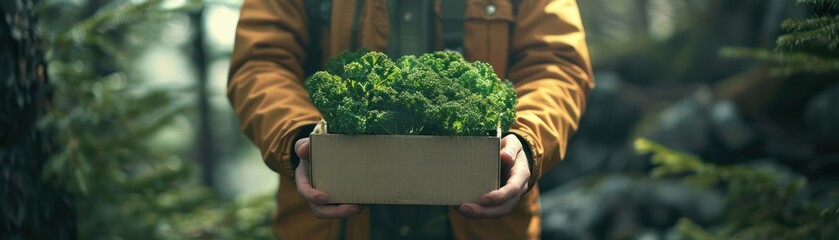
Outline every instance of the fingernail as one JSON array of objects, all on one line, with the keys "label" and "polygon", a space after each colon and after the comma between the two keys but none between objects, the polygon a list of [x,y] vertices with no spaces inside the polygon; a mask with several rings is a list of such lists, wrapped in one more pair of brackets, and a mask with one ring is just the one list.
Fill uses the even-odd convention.
[{"label": "fingernail", "polygon": [[481,197],[480,204],[483,205],[487,205],[492,203],[492,199],[488,197],[483,197],[482,199]]},{"label": "fingernail", "polygon": [[351,206],[349,210],[349,212],[353,214],[358,213],[361,211],[360,207],[356,206]]},{"label": "fingernail", "polygon": [[317,201],[317,202],[322,204],[327,202],[329,200],[324,196],[319,196],[314,199]]}]

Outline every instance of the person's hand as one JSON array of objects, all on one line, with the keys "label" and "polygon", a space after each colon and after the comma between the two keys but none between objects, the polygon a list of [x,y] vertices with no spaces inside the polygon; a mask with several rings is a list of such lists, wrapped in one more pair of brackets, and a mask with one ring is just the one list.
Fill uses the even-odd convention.
[{"label": "person's hand", "polygon": [[479,203],[467,203],[463,204],[457,208],[458,212],[462,215],[472,219],[500,218],[510,213],[516,206],[522,195],[527,191],[530,174],[529,164],[521,142],[515,135],[510,134],[504,137],[501,141],[501,146],[500,155],[503,166],[504,175],[509,176],[505,185],[482,196]]},{"label": "person's hand", "polygon": [[294,149],[300,160],[298,167],[295,170],[295,179],[299,195],[308,202],[314,215],[319,218],[343,218],[360,213],[363,206],[352,204],[326,204],[328,201],[328,195],[322,191],[312,188],[309,177],[309,138],[304,138],[299,140],[295,144]]}]

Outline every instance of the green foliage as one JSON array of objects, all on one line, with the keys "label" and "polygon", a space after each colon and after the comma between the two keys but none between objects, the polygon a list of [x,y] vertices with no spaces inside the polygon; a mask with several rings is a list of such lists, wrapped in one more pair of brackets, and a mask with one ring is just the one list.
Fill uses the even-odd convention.
[{"label": "green foliage", "polygon": [[823,6],[828,7],[834,9],[839,9],[839,1],[835,0],[797,0],[798,3],[803,4],[808,4],[818,6]]},{"label": "green foliage", "polygon": [[776,74],[787,76],[799,73],[808,73],[823,74],[839,72],[839,53],[837,49],[839,45],[839,15],[835,15],[839,10],[839,0],[798,0],[798,4],[809,4],[828,13],[826,14],[818,14],[805,19],[787,19],[781,24],[781,28],[788,32],[777,39],[775,51],[743,48],[724,48],[720,54],[728,57],[751,58],[779,64],[772,71]]},{"label": "green foliage", "polygon": [[415,56],[403,56],[394,62],[383,53],[362,50],[354,52],[347,52],[326,61],[325,71],[317,72],[306,81],[312,101],[320,110],[328,124],[330,133],[358,134],[463,135],[495,135],[496,129],[508,130],[514,122],[516,97],[511,82],[501,82],[490,65],[482,62],[468,63],[459,53],[444,51]]},{"label": "green foliage", "polygon": [[[678,225],[680,232],[690,239],[839,239],[839,195],[831,197],[832,204],[827,206],[815,202],[806,195],[806,179],[799,176],[785,176],[775,172],[763,171],[744,166],[718,166],[706,163],[696,156],[675,151],[645,139],[640,139],[635,142],[636,150],[641,153],[652,153],[652,161],[658,166],[652,171],[653,176],[678,175],[684,176],[686,182],[702,187],[722,185],[727,192],[725,219],[723,227],[718,230],[710,231],[687,219],[681,219]],[[813,7],[816,14],[806,19],[787,19],[781,24],[781,28],[788,32],[777,39],[775,51],[740,48],[726,48],[722,50],[722,56],[751,58],[774,63],[773,73],[786,76],[797,74],[834,74],[839,72],[839,18],[836,14],[839,9],[839,0],[798,0],[798,4],[807,4]]]},{"label": "green foliage", "polygon": [[839,198],[835,198],[833,205],[825,207],[801,197],[807,181],[801,177],[783,177],[778,173],[760,170],[744,166],[718,166],[704,162],[696,156],[676,151],[646,139],[636,139],[635,144],[636,152],[643,154],[652,154],[652,161],[656,166],[652,173],[655,178],[673,175],[683,176],[686,183],[704,188],[723,185],[727,193],[723,227],[715,231],[710,231],[687,219],[681,219],[678,224],[679,231],[688,239],[839,239]]},{"label": "green foliage", "polygon": [[799,47],[806,44],[815,44],[825,46],[831,51],[836,50],[837,45],[839,45],[839,16],[818,16],[808,19],[787,19],[780,26],[791,33],[780,36],[777,40],[777,45],[780,50],[794,50]]},{"label": "green foliage", "polygon": [[[143,79],[137,79],[135,58],[150,45],[147,38],[164,24],[200,6],[198,1],[190,1],[179,7],[167,7],[163,0],[113,1],[103,7],[94,3],[84,7],[69,5],[65,2],[51,2],[41,7],[45,17],[51,12],[62,12],[79,18],[49,18],[44,27],[49,43],[48,74],[54,84],[52,105],[47,116],[39,122],[43,126],[57,129],[57,154],[45,165],[44,174],[75,194],[79,239],[186,239],[191,238],[214,239],[273,239],[269,223],[269,213],[273,203],[270,195],[247,201],[232,203],[219,200],[211,190],[198,181],[196,163],[178,157],[177,152],[153,147],[157,135],[166,127],[171,127],[175,119],[186,117],[182,114],[195,104],[188,98],[193,97],[185,86],[153,86]],[[98,10],[88,16],[76,13],[88,11],[91,7]],[[49,231],[49,226],[43,226],[45,231]]]},{"label": "green foliage", "polygon": [[[166,217],[158,220],[159,225],[155,232],[154,238],[163,239],[276,239],[269,223],[268,214],[275,208],[274,194],[266,194],[244,200],[232,202],[224,202],[214,201],[210,203],[196,206],[194,210],[188,211],[181,210]],[[131,238],[145,239],[149,238],[142,235],[137,235]],[[186,208],[182,205],[181,209]]]}]

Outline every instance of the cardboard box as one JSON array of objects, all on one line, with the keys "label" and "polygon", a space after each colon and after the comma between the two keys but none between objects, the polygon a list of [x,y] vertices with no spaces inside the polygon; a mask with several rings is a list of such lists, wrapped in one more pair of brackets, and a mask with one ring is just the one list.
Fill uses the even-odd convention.
[{"label": "cardboard box", "polygon": [[310,137],[311,181],[313,187],[327,193],[331,203],[389,204],[436,205],[458,205],[468,202],[477,202],[483,194],[499,188],[500,178],[500,138],[487,136],[425,136],[403,135],[350,135],[313,133]]}]

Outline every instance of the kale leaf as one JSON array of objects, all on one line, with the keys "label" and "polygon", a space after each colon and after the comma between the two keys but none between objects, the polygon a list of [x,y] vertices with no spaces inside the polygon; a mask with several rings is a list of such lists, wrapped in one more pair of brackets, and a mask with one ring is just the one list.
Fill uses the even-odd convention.
[{"label": "kale leaf", "polygon": [[330,133],[347,134],[462,135],[480,136],[495,135],[496,129],[509,130],[515,118],[516,95],[511,82],[498,79],[491,65],[481,62],[468,62],[457,52],[441,51],[418,56],[404,56],[394,61],[383,53],[366,50],[346,52],[327,60],[324,71],[317,72],[305,81],[311,100],[324,116]]}]

